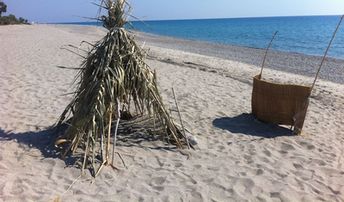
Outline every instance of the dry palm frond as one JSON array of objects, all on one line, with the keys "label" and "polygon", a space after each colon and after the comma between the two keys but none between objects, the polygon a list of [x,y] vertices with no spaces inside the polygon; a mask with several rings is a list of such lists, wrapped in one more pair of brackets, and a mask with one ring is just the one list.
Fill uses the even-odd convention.
[{"label": "dry palm frond", "polygon": [[[83,149],[84,154],[82,170],[91,165],[96,174],[95,164],[97,160],[96,156],[100,156],[101,165],[99,169],[105,164],[109,164],[110,152],[110,138],[113,136],[113,147],[115,147],[117,135],[118,123],[122,116],[132,111],[131,106],[135,107],[135,111],[139,116],[148,115],[154,118],[163,126],[165,137],[179,148],[182,148],[185,143],[185,138],[181,132],[176,126],[167,110],[165,108],[158,90],[156,75],[148,66],[144,61],[145,56],[143,52],[123,27],[126,22],[126,12],[127,5],[125,0],[118,0],[114,2],[109,0],[104,5],[108,12],[108,16],[102,16],[101,19],[108,31],[107,35],[93,46],[93,48],[88,54],[82,65],[78,75],[78,90],[73,99],[61,116],[58,125],[69,124],[62,136],[58,137],[58,142],[68,143],[64,154],[70,152],[74,153],[79,148]],[[113,135],[112,124],[116,119],[116,128]]]}]

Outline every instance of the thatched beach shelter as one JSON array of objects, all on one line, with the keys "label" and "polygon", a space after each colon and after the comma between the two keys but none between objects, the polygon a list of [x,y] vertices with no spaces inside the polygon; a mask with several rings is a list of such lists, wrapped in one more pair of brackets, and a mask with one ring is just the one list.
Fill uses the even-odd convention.
[{"label": "thatched beach shelter", "polygon": [[[73,99],[62,114],[58,124],[60,126],[66,126],[57,140],[56,144],[64,147],[64,155],[72,154],[81,149],[83,153],[82,169],[88,168],[95,171],[95,175],[100,171],[103,165],[112,165],[115,152],[116,142],[118,134],[118,127],[122,117],[137,117],[148,116],[161,126],[156,129],[164,135],[164,139],[182,149],[187,142],[185,135],[176,125],[164,105],[157,86],[157,78],[155,74],[144,61],[145,56],[144,53],[134,40],[130,33],[124,28],[127,22],[127,13],[129,6],[125,0],[107,0],[99,5],[107,10],[108,15],[100,17],[101,22],[108,31],[105,37],[91,47],[93,47],[83,62],[78,75],[77,82],[77,90]],[[112,153],[112,162],[109,160]]]}]

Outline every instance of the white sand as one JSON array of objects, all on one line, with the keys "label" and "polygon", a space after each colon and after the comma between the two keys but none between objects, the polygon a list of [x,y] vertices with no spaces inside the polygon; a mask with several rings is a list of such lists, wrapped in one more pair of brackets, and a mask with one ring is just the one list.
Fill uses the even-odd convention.
[{"label": "white sand", "polygon": [[[181,152],[162,147],[160,142],[141,142],[119,147],[129,168],[114,172],[111,168],[105,168],[99,177],[94,179],[88,175],[80,178],[70,187],[73,182],[80,175],[80,170],[67,164],[63,160],[56,158],[45,149],[49,141],[49,133],[44,129],[55,123],[71,97],[62,95],[72,91],[70,85],[76,73],[72,70],[55,68],[60,65],[77,67],[81,62],[80,58],[60,48],[64,45],[72,44],[78,46],[83,39],[91,42],[99,39],[104,33],[101,29],[92,27],[35,25],[33,26],[10,26],[0,27],[0,185],[0,201],[52,201],[58,198],[62,201],[344,201],[344,159],[343,154],[344,144],[344,85],[321,80],[317,83],[316,90],[312,96],[303,136],[282,136],[287,133],[286,129],[260,123],[249,116],[252,85],[252,77],[260,71],[257,67],[237,61],[227,60],[148,45],[150,56],[148,62],[152,68],[157,69],[159,84],[166,104],[170,109],[175,107],[170,87],[175,87],[182,115],[188,127],[199,141],[199,150]],[[267,69],[264,76],[284,81],[311,84],[312,78]],[[190,153],[189,160],[184,153]]]}]

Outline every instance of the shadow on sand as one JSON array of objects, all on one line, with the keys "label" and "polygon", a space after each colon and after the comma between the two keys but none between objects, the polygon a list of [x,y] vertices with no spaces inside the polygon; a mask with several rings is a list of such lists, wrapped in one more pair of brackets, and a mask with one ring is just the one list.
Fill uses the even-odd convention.
[{"label": "shadow on sand", "polygon": [[[12,131],[7,132],[0,128],[0,142],[3,141],[15,141],[22,145],[26,146],[29,148],[35,148],[39,150],[44,158],[60,158],[61,154],[59,149],[55,147],[54,142],[56,140],[56,136],[57,134],[55,129],[53,128],[49,128],[44,130],[31,132],[16,133],[10,132]],[[67,158],[63,159],[66,165],[67,166],[71,166],[75,164],[76,158],[70,157],[65,157]]]},{"label": "shadow on sand", "polygon": [[54,136],[53,135],[53,130],[49,129],[35,132],[29,132],[19,133],[7,132],[0,128],[0,141],[10,141],[14,140],[20,144],[22,144],[26,145],[31,148],[36,148],[40,150],[44,156],[45,157],[49,158],[50,157],[56,157],[57,153],[53,145]]},{"label": "shadow on sand", "polygon": [[[35,148],[39,150],[44,158],[60,158],[62,150],[55,146],[55,142],[58,136],[58,134],[65,130],[67,126],[62,124],[61,128],[49,128],[44,130],[38,131],[33,131],[20,133],[16,133],[9,131],[5,131],[0,127],[0,141],[15,141],[22,145],[26,146],[29,148]],[[156,150],[174,151],[177,150],[175,145],[165,143],[162,136],[150,134],[148,131],[143,129],[139,126],[124,127],[120,124],[116,145],[120,147],[135,147]],[[75,162],[83,156],[77,152],[73,155],[67,155],[64,160],[67,166],[75,165]],[[111,143],[113,140],[111,137]]]},{"label": "shadow on sand", "polygon": [[218,118],[213,121],[213,126],[225,130],[227,130],[232,133],[237,133],[254,136],[265,138],[273,138],[283,136],[292,136],[293,134],[291,130],[284,127],[282,127],[278,125],[265,123],[259,121],[251,114],[250,114],[245,113],[235,117],[226,117]]},{"label": "shadow on sand", "polygon": [[[161,134],[163,133],[159,133],[154,132],[154,126],[153,128],[154,122],[150,123],[149,119],[136,123],[130,122],[122,119],[119,125],[116,145],[123,147],[134,147],[150,149],[155,150],[159,150],[174,151],[178,149],[172,144],[168,144],[169,141]],[[112,130],[115,131],[114,127]]]},{"label": "shadow on sand", "polygon": [[[24,150],[29,152],[31,148],[36,149],[40,151],[43,158],[51,158],[60,159],[64,161],[66,167],[70,167],[81,168],[84,156],[82,150],[78,149],[75,153],[71,155],[71,153],[67,154],[65,158],[61,158],[64,149],[68,148],[68,144],[61,146],[64,148],[58,148],[55,146],[55,142],[59,134],[63,133],[67,129],[67,125],[60,125],[62,126],[47,129],[39,131],[34,131],[19,133],[15,133],[11,131],[5,131],[0,126],[0,142],[5,142],[14,141],[18,143],[20,148],[23,148]],[[150,134],[149,131],[145,130],[138,126],[133,125],[135,126],[127,127],[120,126],[119,129],[119,136],[118,134],[116,145],[120,147],[129,147],[127,148],[135,147],[139,148],[156,150],[167,151],[178,151],[176,147],[163,141],[161,136],[157,135]],[[94,170],[90,165],[88,169],[93,177],[95,175]],[[96,153],[96,158],[101,165],[101,155]],[[113,142],[113,138],[111,138],[111,142]]]}]

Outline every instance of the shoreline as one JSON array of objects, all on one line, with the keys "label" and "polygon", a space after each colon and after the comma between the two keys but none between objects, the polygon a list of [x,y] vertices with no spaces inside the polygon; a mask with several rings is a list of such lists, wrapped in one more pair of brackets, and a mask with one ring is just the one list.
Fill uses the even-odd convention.
[{"label": "shoreline", "polygon": [[[265,49],[250,47],[231,45],[194,40],[191,40],[159,35],[143,32],[133,31],[135,38],[139,40],[141,43],[145,43],[149,45],[192,53],[229,60],[241,62],[260,68],[265,53]],[[310,77],[314,77],[319,66],[323,56],[309,55],[303,53],[274,50],[270,50],[267,57],[265,68],[268,68],[276,70]],[[344,71],[341,70],[344,66],[344,59],[330,57],[326,57],[325,63],[318,78],[337,83],[344,84]],[[289,61],[287,63],[282,61]],[[247,57],[248,54],[251,57]]]},{"label": "shoreline", "polygon": [[[171,39],[169,40],[183,41],[193,43],[202,43],[205,45],[221,46],[229,48],[237,47],[238,48],[248,49],[252,49],[260,51],[264,51],[267,49],[241,45],[228,44],[217,42],[213,42],[200,40],[192,39],[188,39],[176,37],[164,35],[162,35],[146,32],[139,31],[135,30],[130,30],[134,33],[141,35],[143,37],[162,38]],[[295,51],[286,51],[282,50],[270,49],[269,52],[279,54],[285,54],[298,55],[306,57],[318,57],[322,59],[323,55],[315,55],[297,52]],[[327,56],[326,58],[331,61],[335,61],[342,62],[344,63],[344,58],[333,57],[331,56]],[[88,26],[86,25],[80,25],[83,26]]]},{"label": "shoreline", "polygon": [[[261,51],[265,51],[265,49],[263,48],[259,48],[251,46],[239,45],[229,44],[218,42],[214,42],[202,40],[192,39],[188,39],[184,38],[158,34],[131,29],[130,31],[133,33],[139,34],[143,36],[157,38],[163,38],[172,40],[199,43],[208,44],[209,46],[213,45],[215,46],[234,47],[252,49]],[[88,22],[81,22],[78,25],[78,22],[73,22],[69,23],[67,22],[65,23],[40,23],[40,25],[55,25],[60,26],[58,25],[65,26],[83,26],[88,27],[86,26],[94,27],[103,28],[102,26],[94,25],[87,24]],[[300,55],[308,57],[318,57],[322,58],[324,56],[322,55],[316,55],[304,53],[293,51],[270,49],[269,52],[284,54]],[[344,63],[344,55],[343,58],[330,56],[325,57],[329,60],[332,60]],[[316,15],[312,16],[280,16],[283,17],[315,17],[313,16],[319,17],[326,16],[324,15]],[[270,18],[270,17],[252,17],[255,18]],[[338,16],[336,15],[327,15],[330,16]],[[96,23],[94,22],[90,22],[88,23]],[[275,16],[271,17],[272,18],[275,18]],[[224,18],[222,19],[226,19],[228,18]],[[156,20],[152,20],[150,21],[154,21]],[[156,21],[160,21],[162,20],[158,20]],[[84,24],[81,23],[86,23]]]},{"label": "shoreline", "polygon": [[[239,62],[254,66],[258,69],[260,69],[265,52],[265,49],[214,43],[204,41],[190,40],[152,34],[143,32],[131,31],[136,39],[142,44],[175,50],[197,54],[212,57]],[[289,52],[274,50],[270,50],[267,57],[265,65],[265,69],[271,69],[314,78],[323,57],[321,56],[310,55],[294,52]],[[340,84],[344,84],[344,71],[342,70],[344,66],[344,59],[342,59],[327,57],[318,78]],[[75,27],[86,30],[97,30],[105,33],[105,28],[91,25],[69,25],[56,24],[52,25],[42,25],[45,26],[54,26],[73,31]]]}]

